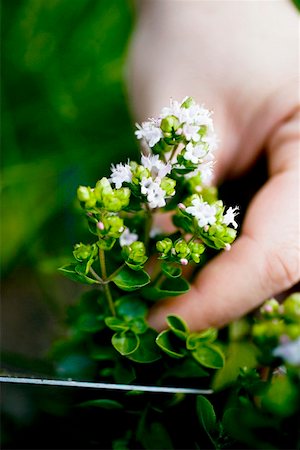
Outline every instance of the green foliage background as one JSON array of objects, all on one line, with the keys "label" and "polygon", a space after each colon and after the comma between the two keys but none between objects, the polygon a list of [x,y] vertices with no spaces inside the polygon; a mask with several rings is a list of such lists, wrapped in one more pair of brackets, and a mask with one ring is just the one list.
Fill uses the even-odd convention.
[{"label": "green foliage background", "polygon": [[[2,119],[1,230],[1,267],[3,303],[3,318],[6,322],[3,343],[4,348],[15,349],[14,339],[21,342],[19,349],[25,348],[24,337],[34,334],[34,327],[43,327],[43,316],[51,309],[56,313],[60,308],[62,315],[65,292],[59,292],[60,277],[56,268],[68,260],[70,246],[84,237],[83,223],[77,215],[76,189],[79,184],[94,184],[96,180],[107,173],[111,163],[125,160],[135,154],[137,149],[127,105],[126,92],[124,80],[127,47],[133,23],[134,10],[131,3],[123,0],[14,0],[3,0],[2,5]],[[33,297],[39,311],[35,313],[29,313]],[[23,323],[28,315],[31,323]],[[26,302],[26,291],[31,300]]]}]

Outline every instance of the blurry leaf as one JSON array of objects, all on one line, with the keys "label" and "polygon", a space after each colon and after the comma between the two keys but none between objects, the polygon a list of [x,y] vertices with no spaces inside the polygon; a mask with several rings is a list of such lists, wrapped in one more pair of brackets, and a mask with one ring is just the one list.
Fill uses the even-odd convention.
[{"label": "blurry leaf", "polygon": [[214,368],[217,369],[223,367],[224,363],[224,357],[221,351],[218,347],[211,345],[202,345],[196,348],[196,350],[192,352],[193,357],[201,364],[206,367],[210,368]]},{"label": "blurry leaf", "polygon": [[148,309],[147,305],[141,300],[133,295],[129,295],[122,297],[115,302],[115,306],[116,308],[117,314],[127,320],[139,317],[144,317],[147,315]]},{"label": "blurry leaf", "polygon": [[215,448],[217,448],[213,435],[218,432],[218,427],[217,423],[216,416],[213,406],[204,396],[200,395],[197,398],[197,412],[199,421]]},{"label": "blurry leaf", "polygon": [[256,357],[258,353],[257,348],[250,342],[245,342],[230,342],[226,354],[226,362],[223,368],[216,372],[213,381],[212,388],[215,390],[219,390],[224,388],[233,383],[237,380],[241,368],[246,367],[250,369],[257,366],[257,361]]},{"label": "blurry leaf", "polygon": [[111,330],[115,331],[119,331],[128,330],[129,328],[128,324],[126,323],[122,320],[116,317],[112,317],[106,317],[105,319],[105,323]]},{"label": "blurry leaf", "polygon": [[124,408],[122,404],[114,400],[108,399],[99,399],[95,400],[90,400],[79,404],[80,407],[94,407],[101,408],[109,410],[113,410],[122,409]]},{"label": "blurry leaf", "polygon": [[262,397],[262,406],[268,411],[279,417],[288,417],[294,413],[297,409],[299,405],[300,396],[298,387],[286,376],[277,376],[273,378],[268,390],[266,392]]},{"label": "blurry leaf", "polygon": [[150,278],[148,274],[144,271],[140,271],[136,272],[129,269],[125,267],[112,278],[112,281],[121,289],[128,291],[132,291],[140,288],[144,286],[150,282]]}]

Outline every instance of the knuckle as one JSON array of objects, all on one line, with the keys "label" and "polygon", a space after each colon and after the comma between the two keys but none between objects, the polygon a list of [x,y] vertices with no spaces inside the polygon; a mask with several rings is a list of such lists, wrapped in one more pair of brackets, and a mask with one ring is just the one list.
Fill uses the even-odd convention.
[{"label": "knuckle", "polygon": [[290,288],[300,280],[300,246],[295,246],[287,248],[283,246],[281,249],[273,250],[266,256],[265,261],[267,278],[267,282],[274,293]]}]

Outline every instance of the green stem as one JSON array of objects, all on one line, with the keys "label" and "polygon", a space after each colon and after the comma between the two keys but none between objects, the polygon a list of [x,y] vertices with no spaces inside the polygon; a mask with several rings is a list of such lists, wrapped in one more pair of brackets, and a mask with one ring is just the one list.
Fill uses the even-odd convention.
[{"label": "green stem", "polygon": [[108,283],[105,283],[107,280],[106,262],[105,261],[105,252],[103,249],[99,249],[99,258],[101,271],[102,277],[104,283],[103,285],[105,294],[108,304],[110,310],[113,316],[115,316],[116,315],[115,308],[109,285]]},{"label": "green stem", "polygon": [[96,273],[92,267],[90,267],[89,271],[93,276],[100,284],[104,284],[104,282],[102,278]]},{"label": "green stem", "polygon": [[126,264],[124,262],[120,267],[113,272],[107,279],[107,282],[111,281],[113,278],[114,277],[124,268]]},{"label": "green stem", "polygon": [[172,160],[178,148],[178,145],[175,145],[170,156],[169,161],[170,162],[172,162]]}]

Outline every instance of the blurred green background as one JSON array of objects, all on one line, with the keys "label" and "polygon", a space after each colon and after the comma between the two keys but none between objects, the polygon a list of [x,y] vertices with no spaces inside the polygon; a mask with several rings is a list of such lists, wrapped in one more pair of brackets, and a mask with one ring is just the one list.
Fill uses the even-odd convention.
[{"label": "blurred green background", "polygon": [[2,163],[1,190],[2,346],[5,361],[11,360],[14,366],[22,363],[8,356],[12,351],[24,356],[42,357],[55,334],[59,333],[59,323],[63,321],[66,303],[74,303],[78,295],[78,287],[64,280],[57,272],[57,268],[70,258],[73,244],[85,238],[84,226],[75,200],[77,185],[82,184],[94,184],[96,180],[108,173],[110,164],[131,157],[137,149],[127,103],[124,76],[128,43],[134,19],[134,11],[132,2],[121,0],[4,0],[2,4]]}]

